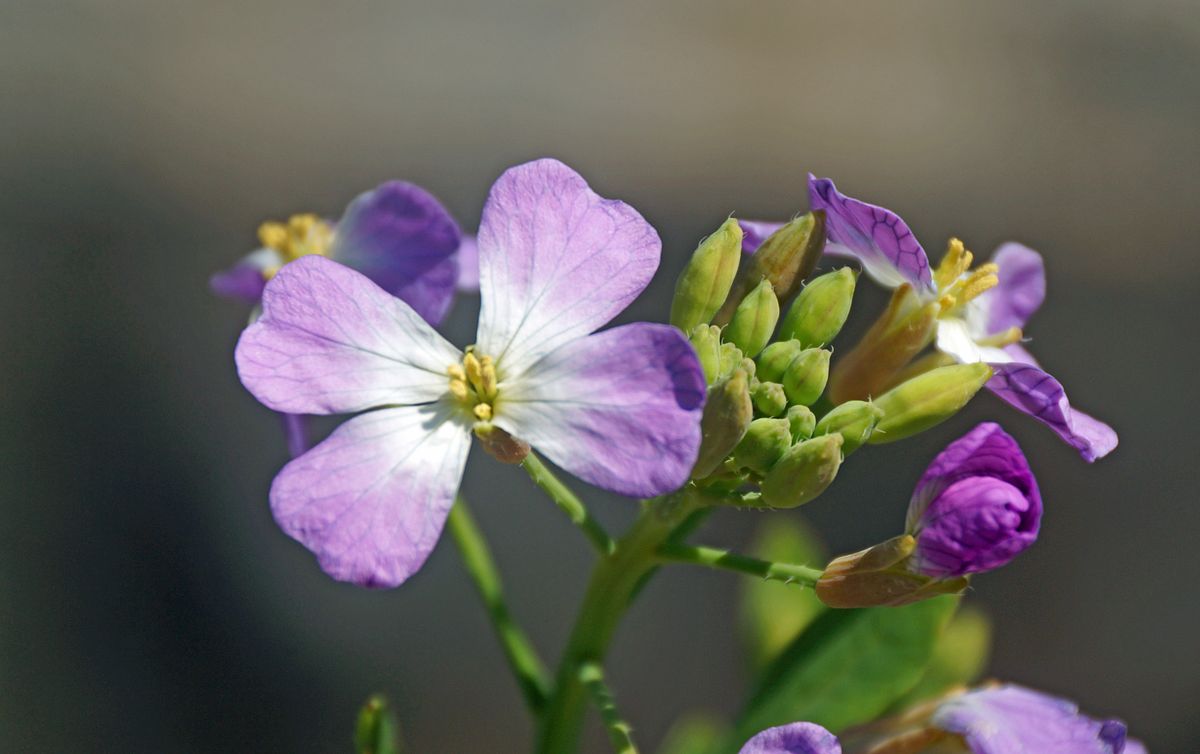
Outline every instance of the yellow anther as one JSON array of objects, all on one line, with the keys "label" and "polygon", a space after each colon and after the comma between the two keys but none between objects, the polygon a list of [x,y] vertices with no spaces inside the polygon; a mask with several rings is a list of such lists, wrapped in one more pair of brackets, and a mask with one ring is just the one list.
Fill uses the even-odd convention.
[{"label": "yellow anther", "polygon": [[480,362],[473,352],[468,352],[464,356],[463,361],[466,377],[476,389],[480,386],[482,375]]},{"label": "yellow anther", "polygon": [[454,364],[448,367],[447,372],[452,379],[465,382],[467,379],[466,372],[461,364]]},{"label": "yellow anther", "polygon": [[1023,333],[1021,329],[1015,326],[995,334],[976,340],[977,344],[987,347],[1002,347],[1019,342],[1023,337]]},{"label": "yellow anther", "polygon": [[946,293],[939,297],[938,304],[942,312],[947,312],[953,309],[956,305],[957,301],[954,295]]},{"label": "yellow anther", "polygon": [[493,411],[491,405],[486,403],[478,403],[473,408],[473,413],[476,418],[481,421],[490,421],[493,415]]},{"label": "yellow anther", "polygon": [[258,237],[262,246],[284,253],[288,243],[288,233],[287,229],[283,224],[276,222],[265,222],[260,225],[258,231]]},{"label": "yellow anther", "polygon": [[460,401],[465,401],[468,399],[469,393],[468,387],[466,382],[461,380],[451,379],[449,388],[451,395],[456,399]]},{"label": "yellow anther", "polygon": [[947,250],[934,274],[935,282],[939,290],[947,288],[955,283],[969,268],[973,260],[972,252],[966,250],[961,240],[952,237],[948,243]]},{"label": "yellow anther", "polygon": [[494,398],[497,392],[497,378],[495,366],[491,357],[485,355],[480,360],[480,366],[481,372],[479,385],[481,394],[488,400]]},{"label": "yellow anther", "polygon": [[965,303],[973,299],[982,293],[996,286],[999,282],[997,265],[989,263],[982,266],[971,274],[961,285],[961,289],[956,293],[960,303]]}]

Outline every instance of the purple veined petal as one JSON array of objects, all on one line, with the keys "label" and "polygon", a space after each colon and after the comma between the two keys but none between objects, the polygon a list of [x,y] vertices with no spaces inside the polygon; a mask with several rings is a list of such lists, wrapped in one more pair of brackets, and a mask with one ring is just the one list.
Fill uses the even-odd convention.
[{"label": "purple veined petal", "polygon": [[402,583],[421,567],[436,543],[458,487],[470,447],[470,426],[456,409],[441,403],[380,409],[347,420],[324,441],[284,467],[273,482],[270,493],[271,509],[280,527],[316,555],[322,569],[337,580],[370,587],[393,587]]},{"label": "purple veined petal", "polygon": [[932,722],[937,728],[964,737],[972,754],[1028,754],[1032,752],[1062,754],[1121,754],[1125,750],[1125,726],[1117,720],[1100,721],[1081,714],[1075,704],[1066,700],[1012,685],[964,693],[943,702],[933,715]]},{"label": "purple veined petal", "polygon": [[1110,426],[1082,412],[1072,408],[1060,382],[1034,364],[1015,363],[993,364],[995,374],[987,384],[988,389],[1015,408],[1043,422],[1080,453],[1084,460],[1091,462],[1110,453],[1118,445],[1118,436]]},{"label": "purple veined petal", "polygon": [[284,266],[264,290],[262,316],[244,331],[234,352],[241,383],[264,404],[279,412],[297,414],[325,414],[350,413],[385,405],[406,405],[433,401],[448,391],[447,367],[460,361],[461,354],[401,300],[394,298],[361,274],[322,256],[306,256]]},{"label": "purple veined petal", "polygon": [[267,269],[280,266],[283,262],[282,258],[274,249],[262,248],[249,254],[230,267],[211,275],[209,283],[211,291],[219,296],[238,300],[250,305],[257,304],[261,298],[266,282],[263,272]]},{"label": "purple veined petal", "polygon": [[1041,305],[1045,297],[1046,283],[1043,259],[1039,253],[1019,243],[1009,242],[1000,246],[990,260],[999,266],[999,284],[980,296],[979,302],[987,309],[987,334],[997,333],[1013,327],[1024,328],[1029,319]]},{"label": "purple veined petal", "polygon": [[738,754],[842,754],[842,749],[837,738],[822,726],[812,723],[798,722],[767,729],[757,734],[749,740]]},{"label": "purple veined petal", "polygon": [[426,321],[436,325],[444,318],[453,300],[458,273],[457,253],[461,235],[457,224],[437,199],[420,187],[407,182],[391,181],[360,195],[350,202],[337,225],[329,257],[363,273],[383,289],[406,302]]},{"label": "purple veined petal", "polygon": [[819,179],[809,174],[810,207],[826,211],[827,253],[845,253],[858,259],[867,273],[880,284],[892,288],[907,282],[922,296],[931,296],[936,293],[926,253],[904,221],[890,210],[854,199],[841,194],[830,179]]},{"label": "purple veined petal", "polygon": [[561,468],[597,486],[629,496],[650,497],[679,489],[687,480],[697,457],[700,440],[699,421],[705,398],[705,379],[694,350],[679,331],[666,325],[635,323],[591,335],[559,347],[511,383],[501,382],[495,423],[540,451]]},{"label": "purple veined petal", "polygon": [[479,289],[479,257],[477,240],[474,235],[464,233],[461,238],[458,253],[458,260],[459,272],[456,287],[459,292],[468,293],[477,293]]},{"label": "purple veined petal", "polygon": [[991,477],[1011,485],[1028,498],[1040,512],[1042,504],[1036,480],[1018,443],[996,423],[984,422],[950,444],[936,456],[925,471],[914,489],[906,518],[906,531],[913,532],[930,503],[949,487],[959,481],[972,477]]},{"label": "purple veined petal", "polygon": [[626,307],[646,288],[659,263],[661,244],[657,233],[634,208],[620,201],[604,199],[591,190],[581,176],[557,160],[543,159],[510,168],[494,183],[484,208],[477,241],[480,261],[481,312],[477,342],[480,352],[492,356],[510,376],[517,374],[544,355],[603,326]]}]

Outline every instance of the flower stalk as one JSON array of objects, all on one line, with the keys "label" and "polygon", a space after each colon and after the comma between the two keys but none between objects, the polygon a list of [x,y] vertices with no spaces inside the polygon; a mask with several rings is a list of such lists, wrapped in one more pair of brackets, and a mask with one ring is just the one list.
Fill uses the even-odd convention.
[{"label": "flower stalk", "polygon": [[614,546],[613,540],[598,521],[593,518],[584,504],[534,453],[530,452],[521,463],[533,481],[537,484],[583,533],[601,556],[611,553]]}]

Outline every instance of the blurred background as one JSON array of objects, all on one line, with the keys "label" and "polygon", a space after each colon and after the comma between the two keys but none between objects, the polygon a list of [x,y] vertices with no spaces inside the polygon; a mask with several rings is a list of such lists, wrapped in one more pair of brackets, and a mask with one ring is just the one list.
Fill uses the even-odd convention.
[{"label": "blurred background", "polygon": [[[1041,541],[1009,568],[978,579],[970,600],[993,615],[997,637],[990,673],[1076,698],[1091,713],[1123,716],[1154,752],[1196,752],[1200,672],[1196,481],[1195,314],[1200,292],[1200,12],[1191,0],[995,3],[611,2],[579,4],[453,0],[431,3],[42,2],[3,0],[0,6],[0,743],[2,751],[347,752],[355,709],[375,689],[392,696],[414,753],[526,751],[531,737],[520,700],[451,546],[444,541],[419,576],[395,592],[367,592],[332,582],[271,521],[265,493],[286,455],[277,420],[238,385],[231,349],[248,312],[207,292],[207,277],[253,247],[258,222],[305,210],[336,216],[351,197],[387,178],[405,178],[430,188],[471,231],[491,181],[507,166],[545,154],[568,161],[602,193],[632,202],[662,233],[665,257],[655,284],[622,319],[665,318],[672,281],[696,242],[729,215],[783,219],[806,207],[805,172],[832,176],[845,192],[895,208],[935,255],[953,233],[982,256],[1012,237],[1046,254],[1051,295],[1028,331],[1043,362],[1068,386],[1074,403],[1112,423],[1122,435],[1117,453],[1090,467],[1047,430],[983,395],[962,416],[916,440],[860,452],[831,492],[803,510],[836,552],[854,550],[897,532],[912,484],[937,449],[983,418],[999,418],[1031,455],[1048,505]],[[622,628],[609,671],[620,701],[650,751],[681,711],[735,711],[748,679],[735,631],[737,576],[675,568],[654,581]],[[519,471],[475,453],[464,484],[503,568],[514,609],[548,657],[558,654],[592,559],[577,532]],[[703,539],[743,547],[763,518],[745,513],[716,516]],[[587,490],[593,509],[614,528],[631,518],[632,503]],[[462,299],[445,330],[460,345],[471,341],[478,301]],[[850,327],[863,327],[884,297],[863,290]],[[589,751],[608,750],[596,730]]]}]

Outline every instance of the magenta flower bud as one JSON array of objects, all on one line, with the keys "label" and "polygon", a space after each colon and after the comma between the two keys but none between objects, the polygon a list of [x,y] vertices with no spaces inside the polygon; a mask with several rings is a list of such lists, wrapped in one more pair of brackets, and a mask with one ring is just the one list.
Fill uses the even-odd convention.
[{"label": "magenta flower bud", "polygon": [[1042,512],[1042,503],[1035,479],[1021,450],[1015,440],[994,423],[983,423],[942,451],[929,466],[914,491],[907,517],[907,530],[917,541],[910,565],[915,572],[932,578],[945,579],[991,570],[1006,564],[1036,540]]}]

